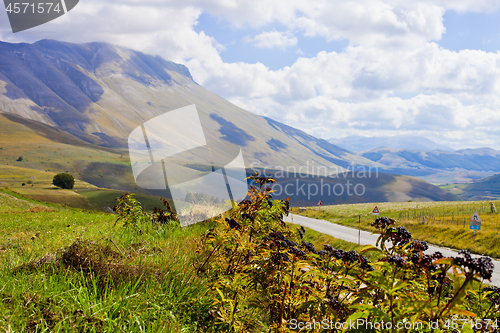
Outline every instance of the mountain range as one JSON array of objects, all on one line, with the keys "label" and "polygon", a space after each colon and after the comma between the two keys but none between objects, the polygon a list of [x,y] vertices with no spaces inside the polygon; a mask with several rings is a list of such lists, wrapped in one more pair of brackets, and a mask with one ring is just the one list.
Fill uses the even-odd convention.
[{"label": "mountain range", "polygon": [[[103,43],[76,44],[49,40],[43,40],[32,44],[22,43],[18,44],[0,43],[0,125],[4,132],[0,138],[0,163],[53,171],[61,170],[71,172],[81,179],[98,186],[141,191],[134,182],[128,157],[127,138],[132,131],[145,122],[175,109],[194,104],[197,108],[207,142],[216,142],[220,148],[210,152],[216,165],[223,165],[235,158],[234,146],[241,148],[246,164],[254,169],[267,167],[274,170],[287,169],[312,171],[310,166],[326,168],[330,171],[353,171],[351,176],[335,181],[344,184],[350,179],[357,178],[355,173],[366,168],[373,168],[389,173],[399,169],[372,155],[357,154],[277,121],[243,110],[197,84],[185,66],[136,51]],[[452,200],[458,197],[413,177],[393,175],[380,176],[375,177],[364,183],[371,192],[363,198],[335,197],[325,202],[332,202],[409,200]],[[187,168],[196,167],[197,150],[181,156]],[[299,180],[299,174],[289,174],[282,181],[301,183],[315,183],[318,179]],[[310,203],[317,202],[317,197],[308,198]],[[22,161],[16,161],[22,155]]]},{"label": "mountain range", "polygon": [[453,150],[449,147],[438,144],[424,137],[408,135],[398,135],[390,137],[366,137],[354,135],[340,139],[329,139],[330,143],[338,145],[343,148],[354,151],[359,155],[383,165],[381,171],[396,174],[414,175],[435,184],[456,183],[470,182],[494,175],[500,171],[500,151],[485,147],[481,148]]},{"label": "mountain range", "polygon": [[421,150],[427,151],[432,150],[452,151],[453,149],[449,147],[435,143],[429,139],[424,137],[412,135],[400,135],[381,137],[368,137],[356,135],[352,135],[339,139],[332,138],[327,141],[333,144],[354,152],[360,152],[382,147]]},{"label": "mountain range", "polygon": [[431,150],[426,151],[422,150],[395,148],[378,148],[363,152],[359,154],[390,169],[390,172],[398,174],[414,175],[433,183],[468,182],[495,174],[500,172],[500,151],[489,148],[465,149],[453,151]]}]

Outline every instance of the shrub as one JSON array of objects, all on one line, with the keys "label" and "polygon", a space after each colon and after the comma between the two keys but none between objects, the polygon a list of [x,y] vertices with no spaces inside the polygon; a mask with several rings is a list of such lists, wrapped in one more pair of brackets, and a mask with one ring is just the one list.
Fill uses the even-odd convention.
[{"label": "shrub", "polygon": [[62,173],[55,175],[53,179],[53,185],[65,189],[72,189],[74,186],[74,178],[71,174],[65,173]]},{"label": "shrub", "polygon": [[145,213],[139,201],[135,199],[133,193],[127,193],[116,199],[118,203],[113,207],[113,211],[117,214],[115,225],[119,222],[122,222],[123,226],[126,227],[130,226],[141,233],[143,232],[141,228],[144,222],[150,221],[154,224],[161,225],[174,224],[178,224],[178,217],[171,207],[167,199],[161,198],[161,201],[165,207],[165,210],[160,208],[155,207],[153,213]]},{"label": "shrub", "polygon": [[[212,291],[212,328],[216,331],[257,331],[290,332],[297,328],[293,323],[336,323],[348,325],[352,322],[389,323],[393,329],[397,323],[409,321],[423,324],[426,331],[439,331],[426,328],[428,322],[441,328],[465,322],[465,329],[475,324],[476,317],[490,324],[487,329],[497,328],[500,309],[500,288],[492,287],[484,288],[482,281],[492,279],[493,263],[489,257],[474,258],[466,251],[461,251],[457,257],[445,258],[441,253],[423,254],[428,247],[427,243],[413,239],[411,233],[388,217],[379,217],[372,224],[380,235],[376,247],[368,245],[359,252],[336,249],[326,243],[322,250],[303,240],[304,228],[292,228],[283,222],[283,215],[289,214],[289,201],[272,200],[272,189],[265,184],[274,181],[266,177],[255,176],[251,177],[261,188],[252,188],[249,200],[241,203],[200,239],[198,250],[199,257],[195,265],[198,274],[205,276]],[[380,254],[379,259],[372,263],[363,255],[373,250]],[[406,332],[423,332],[419,328]],[[363,329],[349,332],[370,332]],[[445,332],[457,332],[453,328]]]}]

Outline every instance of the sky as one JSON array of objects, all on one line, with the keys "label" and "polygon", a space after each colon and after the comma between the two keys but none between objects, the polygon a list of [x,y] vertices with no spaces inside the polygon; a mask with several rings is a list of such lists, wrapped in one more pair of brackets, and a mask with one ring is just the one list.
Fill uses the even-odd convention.
[{"label": "sky", "polygon": [[500,0],[419,0],[403,1],[359,0],[353,1],[337,0],[80,0],[79,4],[65,15],[51,22],[22,32],[12,33],[5,11],[0,10],[0,40],[7,42],[32,42],[47,38],[76,43],[103,41],[153,54],[187,66],[196,82],[246,110],[281,121],[322,139],[339,138],[351,135],[386,136],[409,134],[424,136],[436,142],[455,148],[491,147],[500,150]]}]

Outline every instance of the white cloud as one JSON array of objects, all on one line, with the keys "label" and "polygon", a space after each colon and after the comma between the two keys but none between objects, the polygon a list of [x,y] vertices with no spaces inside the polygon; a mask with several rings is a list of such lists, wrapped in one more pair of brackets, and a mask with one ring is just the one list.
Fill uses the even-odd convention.
[{"label": "white cloud", "polygon": [[[415,132],[422,133],[449,145],[482,146],[493,143],[500,149],[499,127],[500,91],[500,53],[489,53],[477,50],[451,51],[439,47],[436,43],[446,30],[443,21],[445,10],[491,12],[500,8],[500,0],[420,0],[414,1],[390,0],[361,0],[357,1],[325,0],[304,1],[296,0],[190,0],[186,1],[140,0],[85,0],[66,15],[45,25],[13,35],[7,32],[6,15],[0,16],[1,40],[17,42],[50,38],[74,42],[104,41],[159,55],[167,59],[186,64],[197,82],[248,110],[275,118],[326,138],[363,131],[366,135]],[[250,40],[258,47],[284,49],[298,45],[298,38],[321,37],[327,40],[347,40],[350,44],[341,52],[320,52],[309,58],[301,57],[292,65],[273,71],[261,63],[251,64],[240,62],[224,63],[220,55],[223,48],[214,37],[194,30],[200,15],[205,12],[227,22],[235,29],[249,28],[256,36]],[[410,92],[414,97],[407,99],[397,98],[398,92]],[[288,32],[267,31],[273,23]],[[483,134],[474,136],[466,135],[472,129]]]},{"label": "white cloud", "polygon": [[294,36],[289,33],[280,32],[276,31],[270,31],[266,32],[263,32],[257,35],[253,38],[248,38],[246,42],[252,43],[259,48],[278,48],[284,50],[289,47],[294,46],[297,44],[298,39]]}]

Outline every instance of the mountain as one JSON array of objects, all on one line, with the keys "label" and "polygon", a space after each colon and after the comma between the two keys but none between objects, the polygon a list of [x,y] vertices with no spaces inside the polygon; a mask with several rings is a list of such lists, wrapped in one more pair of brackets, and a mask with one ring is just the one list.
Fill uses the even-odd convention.
[{"label": "mountain", "polygon": [[384,147],[391,148],[415,149],[418,150],[435,150],[452,151],[452,149],[446,146],[438,144],[424,137],[408,135],[399,135],[388,137],[367,137],[355,135],[339,139],[334,139],[327,140],[333,144],[348,150],[357,152],[370,150],[376,148]]},{"label": "mountain", "polygon": [[[258,116],[234,105],[197,84],[186,67],[160,58],[132,50],[103,43],[74,44],[49,40],[43,40],[32,44],[0,43],[0,163],[55,172],[65,171],[73,173],[79,178],[97,186],[156,194],[153,190],[148,192],[135,185],[127,149],[127,139],[131,132],[145,122],[173,110],[195,104],[202,124],[205,138],[212,150],[194,149],[175,155],[176,162],[182,161],[183,170],[207,171],[206,166],[197,164],[198,158],[209,154],[217,167],[232,161],[241,147],[249,174],[254,170],[269,171],[286,185],[296,184],[296,191],[290,200],[295,201],[302,195],[303,187],[321,184],[321,179],[306,176],[321,169],[329,174],[348,171],[342,179],[333,178],[326,181],[339,192],[341,186],[346,189],[345,194],[333,195],[325,201],[330,203],[402,200],[452,200],[457,197],[416,178],[378,173],[378,169],[385,166],[269,118]],[[377,171],[373,177],[366,179],[358,176],[367,168]],[[354,181],[360,195],[353,197],[348,195],[349,187]],[[312,204],[325,196],[317,193],[306,198]],[[280,177],[275,171],[286,170],[292,172]],[[274,197],[287,197],[286,192]],[[293,186],[284,189],[294,190]]]},{"label": "mountain", "polygon": [[[476,180],[474,182],[463,184],[450,184],[442,187],[448,190],[452,193],[459,195],[463,200],[500,200],[500,174],[496,174],[491,176]],[[497,209],[500,209],[498,206]]]},{"label": "mountain", "polygon": [[411,168],[424,170],[427,169],[451,169],[460,168],[470,170],[500,171],[500,151],[489,148],[467,149],[449,152],[441,151],[426,151],[409,149],[393,148],[377,148],[362,153],[361,155],[371,160],[393,168]]},{"label": "mountain", "polygon": [[308,161],[321,165],[348,167],[352,165],[377,165],[371,161],[293,128],[270,119],[259,116],[239,108],[194,82],[188,69],[184,66],[151,55],[103,43],[74,44],[48,40],[44,40],[31,44],[0,43],[0,111],[8,112],[58,128],[92,144],[113,148],[126,148],[127,138],[131,131],[144,122],[164,113],[191,104],[196,104],[208,140],[220,140],[243,147],[244,154],[249,164],[268,166],[303,166]]},{"label": "mountain", "polygon": [[398,173],[415,175],[432,182],[439,183],[465,181],[469,181],[493,174],[500,171],[500,151],[489,148],[467,149],[452,151],[426,151],[409,149],[393,148],[377,148],[361,153],[361,155],[375,162],[382,164],[390,169],[394,173]]}]

